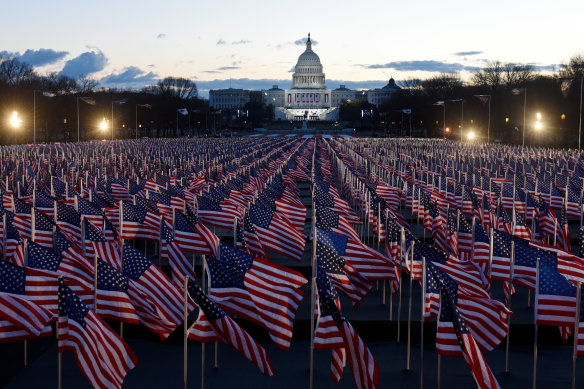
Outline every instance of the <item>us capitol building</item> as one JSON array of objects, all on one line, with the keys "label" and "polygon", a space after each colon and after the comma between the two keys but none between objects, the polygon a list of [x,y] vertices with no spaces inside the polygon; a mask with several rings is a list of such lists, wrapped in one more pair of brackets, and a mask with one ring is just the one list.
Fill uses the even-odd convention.
[{"label": "us capitol building", "polygon": [[[389,100],[392,94],[400,89],[391,78],[386,86],[371,90],[351,90],[342,85],[335,90],[327,89],[325,82],[325,74],[319,57],[312,49],[312,44],[309,32],[305,50],[299,57],[294,69],[291,88],[284,90],[275,85],[270,89],[261,92],[263,100],[266,105],[273,104],[275,120],[338,120],[339,106],[348,100],[361,99],[377,106]],[[230,109],[234,110],[241,109],[249,101],[253,91],[229,88],[220,90],[210,90],[209,97],[209,105],[217,109]]]}]

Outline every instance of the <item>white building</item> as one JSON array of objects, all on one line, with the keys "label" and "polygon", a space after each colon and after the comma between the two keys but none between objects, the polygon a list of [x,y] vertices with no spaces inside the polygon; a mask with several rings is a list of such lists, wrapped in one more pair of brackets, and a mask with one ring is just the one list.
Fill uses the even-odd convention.
[{"label": "white building", "polygon": [[371,104],[378,106],[390,100],[395,93],[402,89],[398,86],[397,86],[394,79],[390,78],[387,85],[381,88],[378,88],[367,91],[367,101]]},{"label": "white building", "polygon": [[229,89],[211,90],[209,92],[209,106],[218,109],[242,109],[246,103],[250,102],[250,91],[241,89],[227,88]]},{"label": "white building", "polygon": [[[344,84],[333,90],[327,88],[325,74],[319,57],[312,49],[312,42],[309,33],[305,51],[299,56],[294,69],[291,88],[283,90],[276,85],[269,89],[262,91],[265,105],[273,105],[275,119],[286,120],[338,120],[339,106],[350,100],[365,100],[377,106],[389,100],[393,94],[400,89],[392,77],[386,86],[377,89],[360,91],[348,89]],[[229,88],[220,90],[209,90],[209,105],[217,109],[241,109],[250,99],[250,91],[246,90]]]},{"label": "white building", "polygon": [[[331,90],[326,87],[326,77],[319,57],[312,49],[312,43],[310,37],[309,33],[305,50],[299,57],[292,78],[292,87],[283,91],[275,86],[271,89],[265,92],[265,103],[275,105],[275,118],[286,120],[334,120],[338,119],[338,108],[332,104],[332,99]],[[283,100],[283,104],[277,103]]]}]

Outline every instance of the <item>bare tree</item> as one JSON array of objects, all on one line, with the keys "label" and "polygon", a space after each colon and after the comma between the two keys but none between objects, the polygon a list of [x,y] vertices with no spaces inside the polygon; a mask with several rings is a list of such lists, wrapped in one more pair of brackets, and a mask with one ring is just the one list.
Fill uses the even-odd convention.
[{"label": "bare tree", "polygon": [[480,70],[476,72],[472,75],[471,82],[476,86],[493,89],[501,85],[503,80],[504,66],[499,60],[495,60],[489,62]]},{"label": "bare tree", "polygon": [[503,83],[508,87],[513,87],[521,85],[525,85],[526,83],[531,81],[535,78],[535,74],[533,66],[527,64],[507,63],[503,65]]},{"label": "bare tree", "polygon": [[403,80],[399,82],[399,86],[403,89],[402,90],[411,95],[419,95],[423,93],[423,80],[419,78],[413,77],[408,77]]},{"label": "bare tree", "polygon": [[463,85],[462,81],[458,73],[444,73],[429,78],[423,81],[423,86],[424,90],[429,96],[440,99],[454,98],[457,92]]},{"label": "bare tree", "polygon": [[584,53],[573,55],[567,63],[563,63],[560,65],[559,76],[562,78],[578,78],[584,76]]},{"label": "bare tree", "polygon": [[494,60],[487,63],[483,68],[472,75],[471,81],[473,85],[485,88],[494,89],[501,86],[513,87],[515,86],[522,85],[534,79],[535,75],[533,66],[527,64],[513,63],[510,62],[504,63],[498,60]]},{"label": "bare tree", "polygon": [[38,77],[34,71],[33,67],[14,58],[0,58],[0,83],[15,86],[29,84]]},{"label": "bare tree", "polygon": [[84,76],[77,80],[77,88],[80,93],[84,93],[93,92],[96,87],[97,87],[98,83],[96,80],[87,76]]},{"label": "bare tree", "polygon": [[186,78],[174,77],[167,77],[162,80],[160,80],[154,90],[157,90],[157,93],[164,96],[177,98],[182,99],[190,99],[198,97],[198,92],[196,84],[192,81]]}]

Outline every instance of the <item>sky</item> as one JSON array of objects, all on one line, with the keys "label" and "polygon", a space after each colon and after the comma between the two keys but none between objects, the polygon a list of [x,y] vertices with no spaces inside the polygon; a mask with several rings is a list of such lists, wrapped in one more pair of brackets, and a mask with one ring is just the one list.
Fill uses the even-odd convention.
[{"label": "sky", "polygon": [[15,57],[34,66],[40,74],[55,72],[75,77],[88,76],[97,80],[102,87],[138,89],[167,76],[186,77],[196,82],[202,96],[206,98],[209,89],[226,88],[266,89],[277,83],[282,88],[290,88],[293,68],[299,55],[304,51],[306,36],[310,31],[314,50],[321,59],[329,89],[343,84],[354,89],[382,87],[391,76],[398,80],[414,77],[424,78],[440,72],[459,72],[464,80],[490,60],[531,64],[538,70],[552,71],[575,54],[584,52],[583,28],[577,16],[584,14],[584,2],[560,0],[553,2],[537,0],[445,1],[430,0],[402,1],[294,0],[203,1],[197,0],[142,1],[127,0],[91,2],[56,0],[2,1],[0,29],[0,56]]}]

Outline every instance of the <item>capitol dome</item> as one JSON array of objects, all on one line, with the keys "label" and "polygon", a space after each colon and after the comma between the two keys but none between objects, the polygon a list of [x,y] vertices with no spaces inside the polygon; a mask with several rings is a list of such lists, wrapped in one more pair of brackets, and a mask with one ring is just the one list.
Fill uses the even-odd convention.
[{"label": "capitol dome", "polygon": [[292,89],[304,88],[310,88],[321,89],[326,88],[325,81],[325,75],[323,72],[323,68],[319,57],[312,49],[312,44],[309,32],[306,44],[306,50],[299,56],[293,77]]}]

